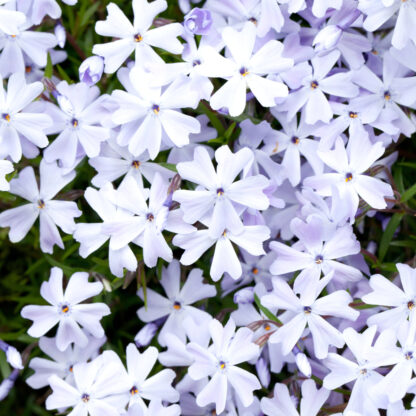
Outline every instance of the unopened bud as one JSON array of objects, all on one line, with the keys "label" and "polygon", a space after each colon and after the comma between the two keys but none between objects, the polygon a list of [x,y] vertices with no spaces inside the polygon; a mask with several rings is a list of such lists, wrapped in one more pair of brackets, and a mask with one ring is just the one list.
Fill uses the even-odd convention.
[{"label": "unopened bud", "polygon": [[95,85],[101,78],[104,70],[104,59],[99,56],[91,56],[82,62],[79,68],[79,73],[80,81],[85,83],[89,86]]},{"label": "unopened bud", "polygon": [[54,30],[55,36],[56,36],[59,47],[62,48],[65,46],[66,38],[66,33],[65,29],[61,23],[59,23],[55,26]]},{"label": "unopened bud", "polygon": [[194,8],[185,16],[184,21],[184,26],[186,31],[193,34],[200,35],[204,35],[208,34],[211,28],[212,24],[212,17],[210,11],[205,9]]}]

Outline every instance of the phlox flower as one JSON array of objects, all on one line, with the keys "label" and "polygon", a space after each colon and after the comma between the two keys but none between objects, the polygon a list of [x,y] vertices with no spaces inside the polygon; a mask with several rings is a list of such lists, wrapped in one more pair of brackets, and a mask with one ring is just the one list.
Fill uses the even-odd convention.
[{"label": "phlox flower", "polygon": [[63,380],[56,375],[52,375],[48,380],[53,392],[46,400],[46,409],[50,410],[54,409],[73,408],[68,414],[68,416],[89,415],[94,416],[98,415],[115,416],[119,416],[123,406],[120,402],[120,395],[127,387],[127,381],[125,377],[122,377],[124,369],[117,355],[112,351],[106,351],[89,363],[79,363],[73,366],[74,382],[74,386]]},{"label": "phlox flower", "polygon": [[197,147],[194,152],[194,160],[189,162],[182,162],[177,165],[177,169],[182,178],[200,185],[196,190],[177,190],[173,195],[173,199],[179,202],[184,213],[184,220],[192,224],[199,220],[210,220],[209,233],[212,238],[217,238],[227,229],[237,236],[243,229],[243,224],[240,218],[241,213],[247,207],[259,210],[266,209],[269,205],[268,197],[263,192],[269,182],[262,174],[248,177],[235,181],[236,178],[243,169],[247,169],[253,161],[253,152],[246,147],[233,154],[228,146],[223,146],[215,151],[215,158],[218,164],[215,171],[210,157],[206,149],[202,147]]},{"label": "phlox flower", "polygon": [[[111,235],[103,231],[106,223],[111,223],[118,220],[122,220],[131,216],[122,209],[118,209],[114,202],[110,196],[113,189],[110,183],[106,183],[108,184],[99,190],[89,187],[85,190],[84,197],[89,204],[102,220],[102,223],[91,222],[89,223],[80,223],[76,224],[73,236],[75,240],[81,244],[79,250],[81,257],[85,258],[102,246],[106,241],[111,240]],[[122,277],[124,268],[130,271],[135,271],[137,268],[137,260],[133,252],[130,247],[126,245],[117,249],[113,249],[110,242],[108,255],[110,271],[117,277]]]},{"label": "phlox flower", "polygon": [[[186,335],[183,326],[183,321],[190,316],[197,323],[206,320],[210,320],[211,316],[206,312],[191,305],[196,302],[216,295],[216,291],[215,286],[204,284],[203,281],[202,270],[198,269],[193,269],[189,274],[184,285],[180,289],[180,266],[178,260],[173,260],[168,267],[162,270],[162,278],[160,282],[168,298],[162,296],[158,293],[151,289],[146,289],[146,306],[141,307],[138,311],[138,315],[141,320],[145,322],[149,322],[167,316],[167,320],[164,324],[159,334],[158,339],[159,344],[163,346],[166,345],[166,334],[172,333],[185,342]],[[139,296],[144,299],[143,290],[139,290]]]},{"label": "phlox flower", "polygon": [[152,160],[156,158],[162,145],[166,147],[182,147],[189,144],[189,134],[200,132],[200,125],[198,119],[184,114],[178,109],[195,105],[195,92],[184,93],[183,88],[187,81],[185,77],[179,77],[164,89],[154,84],[148,85],[150,76],[137,67],[133,67],[130,71],[126,70],[119,71],[119,76],[127,91],[116,90],[112,93],[112,97],[119,107],[112,116],[112,121],[117,125],[122,126],[117,139],[118,144],[122,146],[128,145],[128,149],[133,156],[138,156],[147,150]]},{"label": "phlox flower", "polygon": [[236,366],[241,363],[255,358],[258,354],[259,347],[252,342],[252,331],[247,328],[240,328],[235,332],[235,323],[231,318],[223,328],[220,322],[214,319],[209,326],[209,330],[213,343],[208,349],[192,342],[187,345],[187,349],[194,358],[194,362],[188,369],[189,376],[194,380],[199,380],[207,376],[211,377],[207,385],[198,393],[196,401],[199,406],[205,406],[213,401],[216,405],[216,411],[219,415],[225,407],[229,383],[245,407],[251,405],[253,401],[253,390],[259,389],[261,386],[256,376]]},{"label": "phlox flower", "polygon": [[314,347],[314,353],[318,359],[324,359],[328,354],[328,347],[331,345],[341,348],[344,344],[344,340],[340,332],[322,317],[327,315],[352,320],[356,320],[360,313],[348,306],[352,299],[350,295],[344,290],[338,290],[328,295],[318,299],[319,295],[325,286],[327,282],[332,276],[329,275],[320,281],[310,285],[300,290],[300,298],[296,296],[288,284],[284,281],[276,279],[273,280],[273,292],[265,295],[261,297],[261,303],[266,307],[271,307],[290,311],[290,320],[274,332],[270,338],[270,343],[282,343],[282,354],[288,354],[293,348],[301,336],[307,325],[311,333]]},{"label": "phlox flower", "polygon": [[79,150],[90,158],[98,156],[100,151],[100,143],[106,140],[110,137],[110,133],[109,129],[101,126],[101,121],[104,114],[99,96],[100,92],[97,86],[90,87],[84,83],[73,84],[69,85],[66,81],[61,81],[56,87],[57,100],[59,104],[59,108],[53,105],[49,105],[45,110],[50,114],[54,121],[53,127],[49,133],[59,133],[58,137],[52,142],[44,152],[44,157],[46,161],[51,162],[57,160],[61,161],[63,166],[68,168],[74,166],[77,156]]},{"label": "phlox flower", "polygon": [[360,0],[359,3],[358,8],[367,16],[364,21],[363,24],[364,29],[371,32],[376,30],[380,27],[398,12],[392,39],[393,46],[399,49],[403,48],[409,40],[413,41],[416,45],[416,31],[413,23],[416,21],[416,0],[393,0],[389,1],[371,0]]},{"label": "phlox flower", "polygon": [[0,34],[0,47],[1,51],[0,60],[0,75],[5,78],[15,73],[25,73],[25,54],[37,65],[41,67],[45,67],[47,63],[47,54],[49,50],[57,45],[57,40],[54,34],[44,32],[27,30],[33,25],[28,19],[16,28],[17,30],[9,34],[4,33]]},{"label": "phlox flower", "polygon": [[73,372],[73,368],[75,364],[88,361],[98,356],[99,349],[106,341],[105,337],[98,338],[88,335],[88,344],[84,347],[80,347],[76,345],[69,345],[63,352],[57,348],[55,338],[41,337],[39,340],[39,347],[44,353],[48,355],[51,359],[36,357],[31,360],[28,367],[32,369],[36,372],[26,379],[26,383],[33,389],[38,389],[47,386],[49,383],[48,378],[54,374],[72,384],[74,383]]},{"label": "phlox flower", "polygon": [[352,72],[338,72],[331,75],[330,72],[334,66],[339,56],[338,51],[333,51],[322,57],[316,56],[311,60],[312,68],[308,68],[307,73],[301,81],[303,87],[291,93],[280,107],[280,111],[287,111],[289,120],[293,119],[296,114],[301,108],[305,123],[313,125],[319,121],[327,123],[333,118],[333,112],[329,102],[324,93],[339,97],[346,98],[356,97],[359,92],[358,87],[352,83]]},{"label": "phlox flower", "polygon": [[39,147],[42,148],[48,145],[48,139],[45,133],[47,128],[52,126],[52,119],[46,114],[41,114],[31,110],[30,104],[41,94],[44,88],[42,82],[37,82],[26,84],[24,73],[15,73],[9,78],[7,91],[4,90],[2,80],[0,79],[1,86],[0,95],[0,111],[1,115],[0,126],[0,157],[4,158],[9,156],[15,163],[21,160],[22,152],[29,157],[29,150]]},{"label": "phlox flower", "polygon": [[170,369],[165,369],[149,377],[148,377],[157,360],[158,354],[158,350],[154,346],[149,347],[141,354],[134,344],[129,344],[126,349],[127,372],[121,377],[125,379],[124,385],[129,386],[123,390],[123,394],[125,401],[129,403],[129,407],[137,403],[146,413],[147,409],[144,399],[149,400],[175,402],[179,400],[179,394],[171,385],[175,377],[175,372]]},{"label": "phlox flower", "polygon": [[17,242],[22,241],[39,216],[40,230],[40,247],[43,252],[52,253],[55,244],[63,249],[64,245],[58,230],[57,225],[67,234],[72,234],[75,228],[74,217],[79,217],[82,213],[75,202],[69,201],[53,200],[57,193],[65,186],[75,178],[75,172],[64,174],[55,164],[48,164],[42,161],[40,165],[40,189],[38,186],[33,168],[29,166],[20,171],[18,176],[10,181],[10,192],[23,198],[31,203],[3,211],[0,215],[0,227],[10,227],[9,234],[10,241]]},{"label": "phlox flower", "polygon": [[185,234],[178,234],[172,239],[173,244],[185,250],[181,257],[180,262],[184,265],[190,265],[197,261],[206,250],[215,244],[215,249],[211,264],[210,273],[211,278],[215,281],[219,280],[226,271],[233,279],[238,279],[242,274],[242,267],[239,259],[233,247],[232,243],[242,248],[252,255],[260,256],[266,254],[263,248],[263,242],[271,236],[268,227],[260,225],[254,225],[252,226],[244,226],[238,235],[225,228],[223,232],[219,237],[211,237],[211,232],[207,229],[200,230]]},{"label": "phlox flower", "polygon": [[183,26],[179,23],[174,23],[165,25],[154,29],[150,29],[156,16],[167,8],[167,2],[164,0],[157,0],[149,3],[147,0],[133,0],[132,4],[134,16],[134,20],[133,25],[128,19],[119,7],[114,3],[110,3],[107,7],[108,16],[106,20],[97,22],[95,28],[96,32],[101,35],[118,38],[116,41],[103,44],[94,45],[93,50],[94,54],[104,57],[105,61],[105,73],[113,73],[118,69],[134,50],[135,58],[138,65],[143,65],[148,61],[161,62],[162,60],[152,47],[157,47],[166,50],[171,53],[178,54],[182,52],[183,47],[177,37],[183,33]]},{"label": "phlox flower", "polygon": [[216,110],[226,107],[231,116],[238,116],[243,112],[246,105],[246,92],[247,86],[263,107],[271,107],[275,105],[275,97],[287,97],[288,89],[286,85],[279,81],[275,81],[262,77],[266,75],[285,71],[293,66],[293,59],[282,57],[283,49],[283,44],[276,40],[270,40],[259,50],[254,53],[254,47],[256,39],[256,27],[248,21],[240,32],[230,27],[226,27],[222,33],[223,40],[230,53],[228,58],[223,57],[213,48],[208,46],[201,52],[204,59],[199,69],[200,73],[206,76],[223,78],[227,80],[225,84],[213,94],[210,100],[211,107]]},{"label": "phlox flower", "polygon": [[302,384],[301,390],[302,394],[302,398],[300,404],[300,413],[297,411],[293,401],[290,396],[287,386],[283,384],[276,383],[274,390],[274,394],[273,398],[262,398],[261,403],[261,409],[264,414],[268,416],[315,416],[320,412],[321,408],[328,398],[330,391],[324,388],[317,389],[313,380],[305,380]]},{"label": "phlox flower", "polygon": [[378,363],[372,359],[373,343],[374,337],[376,333],[376,326],[371,326],[361,334],[356,332],[353,328],[348,328],[344,330],[343,334],[346,344],[353,355],[356,361],[352,361],[340,355],[333,353],[329,353],[324,363],[331,372],[323,379],[323,385],[326,389],[333,390],[345,384],[355,381],[344,414],[372,416],[379,416],[379,412],[378,407],[387,408],[387,400],[384,400],[372,393],[372,387],[382,380],[382,375],[377,372]]},{"label": "phlox flower", "polygon": [[81,329],[80,325],[95,337],[101,339],[104,335],[104,331],[99,321],[102,317],[110,314],[110,308],[104,303],[81,304],[81,302],[100,293],[104,287],[101,282],[88,283],[88,273],[82,272],[77,272],[72,275],[64,293],[63,288],[63,273],[60,268],[52,267],[49,282],[43,282],[40,289],[41,295],[50,305],[28,305],[22,309],[21,314],[24,318],[32,320],[33,324],[28,331],[29,336],[41,337],[57,324],[59,324],[55,341],[58,350],[64,351],[72,342],[81,347],[86,347],[88,343],[88,338],[85,332]]},{"label": "phlox flower", "polygon": [[89,159],[88,163],[96,169],[97,173],[91,181],[94,186],[100,187],[104,186],[108,182],[113,182],[122,176],[126,177],[133,176],[139,184],[143,185],[143,177],[152,184],[154,176],[157,171],[166,181],[174,176],[174,172],[156,163],[150,162],[148,153],[145,152],[135,157],[130,153],[126,147],[122,147],[117,144],[115,140],[110,140],[103,144],[100,155]]},{"label": "phlox flower", "polygon": [[[116,218],[112,221],[107,221],[102,227],[103,232],[110,236],[110,250],[120,250],[132,241],[143,248],[143,260],[148,267],[154,267],[159,257],[169,262],[173,259],[172,251],[163,236],[162,231],[167,230],[173,232],[186,234],[194,231],[194,227],[182,221],[182,213],[180,209],[171,210],[167,202],[169,183],[163,181],[160,175],[156,173],[150,191],[142,188],[133,177],[127,177],[113,194],[113,201],[117,206],[130,214],[122,218]],[[149,194],[149,203],[146,202]]]},{"label": "phlox flower", "polygon": [[372,291],[362,297],[363,302],[373,305],[380,305],[390,308],[368,317],[367,325],[377,325],[379,329],[397,328],[409,319],[413,326],[416,325],[415,312],[416,314],[416,270],[405,264],[398,263],[396,266],[399,272],[402,289],[382,275],[378,274],[371,276],[369,283]]},{"label": "phlox flower", "polygon": [[342,263],[337,259],[359,253],[360,245],[355,236],[351,227],[347,225],[337,229],[327,228],[325,223],[319,216],[311,216],[305,222],[298,218],[294,218],[291,222],[292,231],[300,240],[292,247],[277,241],[270,242],[270,248],[278,255],[270,267],[270,271],[274,276],[301,270],[300,274],[295,279],[294,289],[297,294],[305,287],[318,281],[322,274],[327,275],[333,271],[339,281],[349,281],[356,282],[362,278],[362,274],[358,269]]},{"label": "phlox flower", "polygon": [[321,158],[334,172],[309,177],[304,180],[304,185],[315,189],[320,195],[327,196],[332,196],[332,187],[335,186],[339,193],[339,198],[347,208],[348,216],[352,222],[357,211],[360,197],[373,208],[382,209],[387,206],[384,197],[389,197],[393,196],[393,191],[390,185],[365,173],[383,154],[385,149],[380,141],[372,144],[367,135],[350,136],[347,147],[345,147],[341,138],[336,139],[334,150],[322,151],[318,151],[318,154]]}]

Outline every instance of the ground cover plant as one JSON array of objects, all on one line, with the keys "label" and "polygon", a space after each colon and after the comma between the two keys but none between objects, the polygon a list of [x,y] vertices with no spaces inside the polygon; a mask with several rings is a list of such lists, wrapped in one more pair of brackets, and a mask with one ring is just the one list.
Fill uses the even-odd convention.
[{"label": "ground cover plant", "polygon": [[1,0],[0,5],[0,297],[0,415],[143,416],[205,415],[278,416],[393,416],[416,415],[416,145],[416,0],[38,0]]}]

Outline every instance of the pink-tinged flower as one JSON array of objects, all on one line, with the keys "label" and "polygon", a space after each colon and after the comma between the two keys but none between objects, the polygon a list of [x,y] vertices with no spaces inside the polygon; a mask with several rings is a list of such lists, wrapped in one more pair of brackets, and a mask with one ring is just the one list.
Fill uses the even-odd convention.
[{"label": "pink-tinged flower", "polygon": [[25,199],[31,203],[3,211],[0,215],[0,227],[10,227],[9,234],[10,241],[19,242],[26,236],[38,217],[40,225],[40,247],[43,252],[52,253],[55,244],[63,249],[64,245],[58,230],[57,226],[68,234],[72,234],[75,228],[74,217],[79,217],[82,213],[78,208],[76,203],[69,201],[53,200],[57,193],[65,186],[75,178],[75,172],[64,174],[55,164],[48,164],[42,161],[40,165],[40,189],[38,186],[33,168],[27,167],[20,171],[19,176],[10,181],[10,192]]},{"label": "pink-tinged flower", "polygon": [[47,63],[47,55],[49,50],[57,45],[57,40],[54,34],[44,32],[27,30],[32,26],[31,20],[27,20],[17,27],[16,30],[9,34],[3,33],[0,37],[0,48],[2,51],[0,57],[0,75],[5,78],[15,73],[25,74],[25,56],[29,57],[32,62],[41,67],[45,67]]},{"label": "pink-tinged flower", "polygon": [[29,367],[36,372],[26,379],[26,383],[33,389],[38,389],[47,386],[49,383],[48,378],[54,374],[63,379],[72,385],[74,384],[73,369],[74,365],[79,363],[86,362],[98,356],[99,349],[106,342],[106,337],[98,338],[88,335],[88,344],[83,348],[76,345],[70,345],[64,351],[60,351],[57,347],[55,338],[41,337],[39,340],[39,347],[44,353],[48,355],[51,359],[36,357],[29,362]]},{"label": "pink-tinged flower", "polygon": [[[103,231],[106,223],[111,223],[115,221],[130,218],[131,215],[118,208],[110,197],[110,195],[113,189],[110,183],[99,190],[89,187],[86,190],[84,195],[85,199],[102,220],[102,223],[77,223],[73,235],[74,239],[81,244],[79,250],[80,256],[85,258],[98,249],[108,240],[111,239],[111,235]],[[130,271],[135,271],[137,268],[137,260],[131,248],[127,245],[118,249],[113,249],[110,242],[108,258],[110,270],[116,277],[122,277],[124,268]]]},{"label": "pink-tinged flower", "polygon": [[45,129],[52,126],[52,119],[46,114],[41,114],[35,111],[31,112],[31,104],[42,92],[44,88],[42,82],[37,82],[26,84],[24,73],[15,73],[9,78],[7,92],[4,90],[2,80],[0,80],[1,85],[0,92],[0,112],[1,116],[0,123],[0,158],[10,157],[14,162],[18,162],[21,158],[23,152],[29,156],[31,152],[37,153],[37,147],[44,148],[48,143],[48,139],[45,133]]},{"label": "pink-tinged flower", "polygon": [[90,87],[84,83],[73,84],[69,85],[66,81],[61,81],[56,88],[59,108],[53,105],[46,106],[46,111],[50,114],[54,121],[53,127],[48,133],[59,133],[58,137],[45,149],[44,154],[45,161],[52,162],[57,160],[61,161],[63,166],[67,168],[74,166],[78,152],[85,154],[90,158],[95,157],[99,155],[101,142],[107,140],[110,136],[110,129],[101,126],[102,119],[105,114],[101,105],[102,101],[99,97],[100,92],[97,86]]},{"label": "pink-tinged flower", "polygon": [[252,331],[247,328],[241,328],[235,331],[236,327],[232,319],[223,327],[219,321],[213,319],[208,327],[213,343],[208,349],[196,343],[192,342],[187,345],[187,350],[195,360],[188,370],[189,376],[194,380],[201,380],[208,376],[211,377],[208,383],[198,394],[196,401],[198,405],[202,407],[212,403],[216,404],[216,413],[220,414],[225,408],[229,384],[232,387],[244,406],[250,406],[254,400],[253,391],[262,388],[256,376],[245,370],[240,369],[237,365],[257,357],[260,349],[252,340]]},{"label": "pink-tinged flower", "polygon": [[337,188],[339,198],[347,208],[348,216],[352,222],[357,211],[360,197],[373,208],[380,209],[386,208],[387,204],[384,198],[393,196],[393,191],[390,185],[365,173],[383,154],[385,150],[381,142],[377,142],[373,145],[367,136],[351,136],[346,149],[341,138],[336,139],[334,150],[322,151],[318,151],[318,154],[321,158],[334,172],[309,177],[304,180],[304,185],[314,188],[320,195],[327,196],[331,196],[333,187]]},{"label": "pink-tinged flower", "polygon": [[120,401],[120,396],[128,386],[126,377],[124,377],[124,369],[117,355],[112,351],[106,351],[89,363],[79,363],[73,366],[74,382],[74,386],[63,380],[56,375],[52,375],[48,380],[53,392],[46,400],[46,410],[72,408],[72,411],[68,413],[68,416],[91,415],[119,416],[124,407],[125,401]]},{"label": "pink-tinged flower", "polygon": [[261,302],[264,306],[287,310],[290,314],[290,319],[269,338],[271,343],[282,343],[282,354],[287,354],[292,350],[307,326],[311,333],[316,357],[323,360],[328,354],[330,344],[340,348],[344,345],[344,340],[340,332],[322,317],[328,315],[355,321],[360,313],[348,306],[352,299],[350,295],[344,290],[339,290],[318,299],[319,295],[332,276],[328,274],[326,277],[299,290],[300,294],[299,299],[294,293],[288,284],[283,280],[273,279],[273,292],[261,297]]},{"label": "pink-tinged flower", "polygon": [[[173,260],[168,267],[163,269],[162,274],[162,278],[160,282],[168,298],[162,296],[158,293],[151,289],[146,289],[146,306],[141,307],[137,312],[140,319],[145,322],[149,322],[167,316],[167,319],[160,332],[158,339],[159,345],[166,346],[166,335],[170,333],[174,334],[184,342],[186,338],[186,334],[183,325],[184,320],[190,317],[198,324],[203,321],[210,320],[211,316],[206,312],[191,305],[196,302],[216,295],[216,291],[215,286],[204,284],[203,281],[202,270],[198,269],[194,269],[190,272],[184,285],[180,289],[180,266],[178,260]],[[140,299],[144,299],[144,295],[142,289],[139,292]]]},{"label": "pink-tinged flower", "polygon": [[110,314],[110,308],[104,303],[81,304],[80,302],[97,295],[102,291],[103,287],[101,282],[88,283],[88,273],[82,272],[77,272],[72,275],[64,293],[63,288],[63,271],[55,266],[51,271],[49,281],[42,283],[40,291],[41,295],[50,305],[43,306],[33,305],[25,306],[20,313],[24,318],[32,320],[33,324],[28,331],[29,336],[41,337],[57,324],[59,323],[56,338],[56,346],[62,352],[72,343],[85,348],[89,342],[86,334],[80,327],[97,338],[104,337],[104,331],[100,323],[102,317]]},{"label": "pink-tinged flower", "polygon": [[395,284],[383,276],[378,274],[371,276],[370,281],[370,286],[373,291],[363,296],[362,299],[365,303],[373,305],[379,305],[390,308],[380,312],[369,317],[368,321],[368,325],[377,325],[380,329],[397,328],[409,319],[412,325],[416,325],[415,312],[416,314],[416,270],[405,264],[399,264],[396,265],[400,275],[400,279],[403,289],[401,289]]},{"label": "pink-tinged flower", "polygon": [[238,116],[244,111],[246,104],[246,91],[248,87],[263,107],[271,107],[275,105],[275,99],[279,97],[285,97],[289,94],[287,86],[281,82],[265,78],[263,76],[285,71],[293,66],[293,59],[282,57],[283,49],[283,44],[275,40],[270,40],[261,49],[254,53],[254,47],[256,39],[256,27],[248,21],[240,32],[230,27],[226,27],[222,33],[223,40],[230,53],[230,58],[224,58],[212,47],[206,47],[202,52],[204,60],[199,70],[201,74],[211,77],[219,77],[228,80],[221,88],[213,94],[210,101],[211,107],[216,110],[226,107],[231,116]]},{"label": "pink-tinged flower", "polygon": [[186,234],[178,234],[172,239],[173,244],[185,250],[181,257],[180,262],[184,265],[190,265],[197,261],[203,253],[215,244],[215,249],[211,264],[210,275],[214,281],[218,281],[224,273],[228,273],[233,279],[238,279],[242,274],[242,267],[239,259],[233,247],[232,243],[242,248],[251,254],[257,256],[265,254],[262,243],[270,237],[270,232],[268,227],[260,225],[254,225],[252,226],[243,226],[242,230],[239,234],[235,234],[226,228],[221,235],[215,238],[211,236],[209,229],[200,230]]},{"label": "pink-tinged flower", "polygon": [[376,326],[372,326],[364,331],[361,335],[351,328],[347,328],[343,333],[347,346],[353,355],[356,361],[352,361],[340,355],[334,353],[330,353],[324,362],[325,366],[329,368],[330,372],[323,380],[323,386],[331,391],[345,384],[355,381],[344,414],[377,416],[379,413],[378,409],[387,407],[388,401],[383,399],[376,395],[371,393],[372,387],[382,380],[382,375],[377,372],[378,363],[374,361],[372,355],[373,349],[372,345],[376,331]]},{"label": "pink-tinged flower", "polygon": [[200,185],[195,191],[179,190],[174,193],[173,199],[179,202],[184,213],[184,220],[191,224],[200,220],[209,222],[209,231],[212,238],[218,238],[226,229],[236,236],[243,230],[243,224],[240,218],[241,213],[247,208],[252,208],[258,210],[263,210],[269,207],[269,199],[263,191],[269,184],[267,178],[262,175],[251,176],[235,181],[240,172],[249,168],[253,161],[253,152],[247,148],[240,149],[236,154],[232,153],[228,146],[223,146],[215,151],[215,158],[218,163],[216,171],[214,168],[209,154],[205,148],[199,146],[194,150],[194,161],[178,163],[177,169],[182,178]]},{"label": "pink-tinged flower", "polygon": [[300,413],[297,411],[288,389],[286,385],[278,383],[275,385],[273,398],[262,398],[261,403],[261,409],[264,414],[268,416],[315,416],[320,412],[321,408],[329,397],[330,391],[324,388],[317,390],[314,380],[305,380],[302,384],[301,390],[302,394],[302,398],[300,404]]},{"label": "pink-tinged flower", "polygon": [[163,145],[164,148],[173,146],[182,147],[189,144],[189,134],[200,132],[200,123],[196,118],[182,113],[179,109],[195,105],[195,99],[196,93],[184,93],[183,89],[187,82],[186,77],[179,77],[163,90],[160,85],[149,85],[149,75],[136,66],[129,70],[119,70],[119,76],[127,91],[117,90],[112,93],[112,97],[119,107],[112,116],[112,121],[117,125],[122,125],[116,142],[121,146],[127,146],[131,154],[135,157],[140,155],[147,150],[151,159],[155,159]]},{"label": "pink-tinged flower", "polygon": [[147,62],[163,62],[159,55],[154,51],[152,47],[160,48],[174,54],[180,54],[184,48],[177,37],[183,33],[183,26],[179,23],[172,23],[153,29],[149,29],[151,26],[155,17],[167,8],[167,2],[164,0],[157,0],[149,3],[147,0],[133,0],[133,5],[134,20],[133,25],[118,6],[114,3],[110,3],[107,7],[108,16],[106,20],[97,22],[95,28],[97,33],[103,36],[118,38],[118,40],[109,43],[94,45],[93,49],[93,53],[103,57],[105,61],[105,73],[113,73],[118,69],[134,50],[135,58],[138,65],[143,65]]},{"label": "pink-tinged flower", "polygon": [[330,272],[334,272],[335,279],[342,282],[350,281],[355,282],[362,278],[362,273],[357,269],[337,260],[360,252],[360,245],[353,232],[352,227],[347,225],[338,229],[326,227],[324,221],[319,216],[310,216],[305,223],[300,218],[294,218],[291,222],[292,230],[299,240],[293,247],[276,241],[270,242],[270,247],[277,255],[277,259],[270,265],[270,272],[274,275],[281,275],[299,270],[301,270],[294,283],[294,289],[297,294],[305,287],[318,281],[322,273],[327,276]]}]

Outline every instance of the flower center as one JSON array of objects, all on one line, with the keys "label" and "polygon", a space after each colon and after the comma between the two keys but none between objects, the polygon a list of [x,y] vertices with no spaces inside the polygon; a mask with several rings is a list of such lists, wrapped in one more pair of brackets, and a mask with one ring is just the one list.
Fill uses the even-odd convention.
[{"label": "flower center", "polygon": [[311,314],[312,310],[313,309],[309,306],[305,306],[303,309],[305,314],[307,315]]},{"label": "flower center", "polygon": [[345,182],[350,182],[353,178],[353,177],[352,173],[346,173],[345,178]]},{"label": "flower center", "polygon": [[201,61],[199,59],[195,59],[197,60],[194,60],[192,64],[194,67],[200,65],[201,65]]},{"label": "flower center", "polygon": [[181,303],[177,301],[175,301],[173,305],[173,308],[176,310],[180,310],[181,308]]},{"label": "flower center", "polygon": [[147,221],[152,222],[154,219],[154,215],[152,213],[148,213],[146,217]]},{"label": "flower center", "polygon": [[384,98],[387,102],[388,101],[391,99],[391,95],[389,91],[385,91],[384,94]]},{"label": "flower center", "polygon": [[134,41],[137,43],[141,42],[143,39],[142,35],[138,33],[138,35],[137,33],[134,37]]},{"label": "flower center", "polygon": [[264,324],[263,328],[267,331],[269,331],[271,328],[272,327],[268,324]]},{"label": "flower center", "polygon": [[244,77],[248,75],[249,73],[247,68],[243,67],[241,69],[240,67],[239,73]]},{"label": "flower center", "polygon": [[251,17],[247,20],[249,21],[256,25],[257,25],[258,22],[256,18],[255,17]]},{"label": "flower center", "polygon": [[408,360],[412,360],[413,358],[413,353],[409,351],[405,353],[405,359]]},{"label": "flower center", "polygon": [[259,273],[259,269],[255,267],[252,268],[252,272],[255,276],[256,275]]},{"label": "flower center", "polygon": [[9,114],[7,113],[3,114],[2,113],[2,118],[8,122],[10,122],[11,118]]},{"label": "flower center", "polygon": [[295,136],[291,138],[291,142],[296,145],[299,144],[300,140],[299,137],[298,137]]},{"label": "flower center", "polygon": [[413,301],[409,301],[407,304],[407,308],[410,310],[411,310],[415,307],[415,303]]},{"label": "flower center", "polygon": [[315,258],[315,263],[317,264],[321,264],[323,261],[323,256],[321,255],[317,255]]},{"label": "flower center", "polygon": [[61,307],[61,311],[65,314],[69,312],[69,306],[67,304],[63,304]]},{"label": "flower center", "polygon": [[71,121],[71,123],[74,128],[78,127],[79,123],[77,119],[73,118]]},{"label": "flower center", "polygon": [[81,396],[82,401],[85,403],[87,403],[90,399],[90,395],[85,393]]},{"label": "flower center", "polygon": [[155,114],[159,114],[160,110],[160,107],[159,106],[155,104],[155,105],[152,106],[152,109]]},{"label": "flower center", "polygon": [[39,199],[37,203],[38,203],[38,207],[39,209],[43,209],[45,207],[45,203],[43,199]]},{"label": "flower center", "polygon": [[349,113],[349,117],[352,119],[356,119],[358,116],[359,115],[355,112],[350,111]]},{"label": "flower center", "polygon": [[134,384],[131,389],[129,391],[132,396],[133,396],[139,393],[139,390],[138,389]]},{"label": "flower center", "polygon": [[217,192],[217,196],[221,196],[225,193],[224,192],[223,188],[218,188],[216,192]]},{"label": "flower center", "polygon": [[73,365],[70,365],[69,368],[69,372],[71,372],[72,374],[73,370]]},{"label": "flower center", "polygon": [[224,361],[220,361],[219,364],[220,369],[222,370],[226,368],[226,363]]},{"label": "flower center", "polygon": [[310,86],[312,90],[316,89],[319,85],[320,84],[316,81],[312,81],[310,84]]},{"label": "flower center", "polygon": [[141,164],[141,163],[140,161],[136,161],[136,160],[132,162],[132,166],[136,169],[140,169],[139,168]]},{"label": "flower center", "polygon": [[366,375],[367,373],[367,369],[366,368],[362,368],[361,370],[360,368],[360,374],[362,375]]}]

